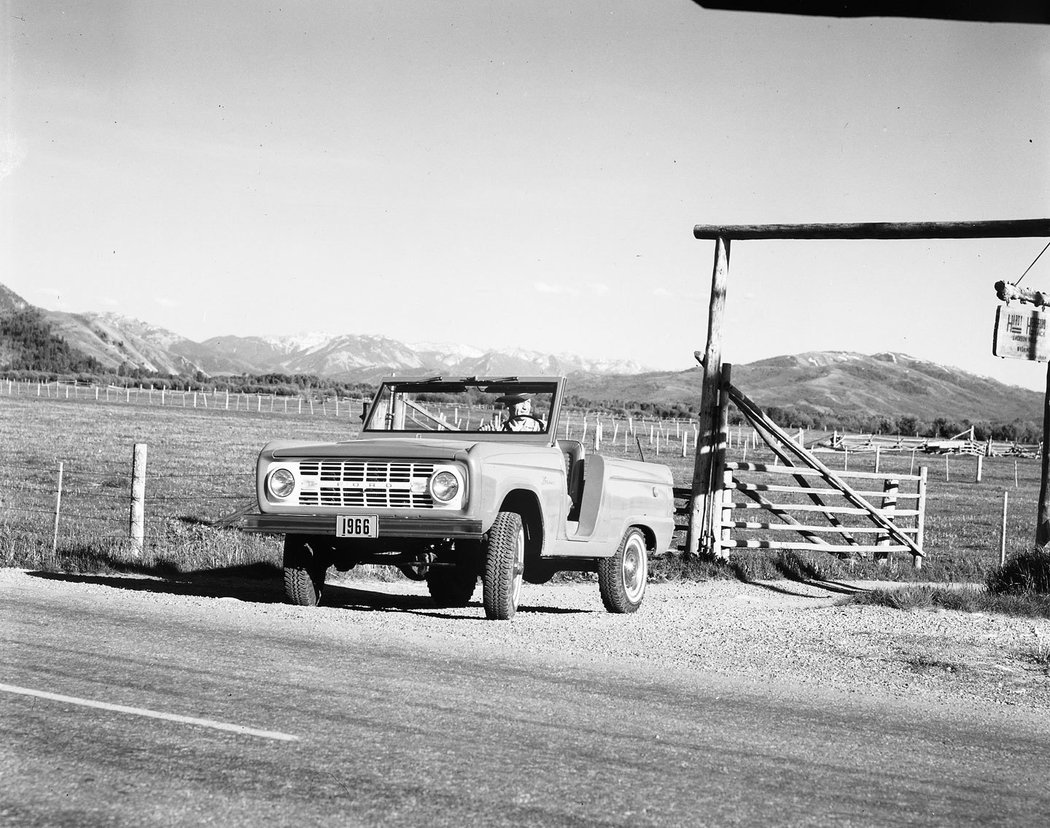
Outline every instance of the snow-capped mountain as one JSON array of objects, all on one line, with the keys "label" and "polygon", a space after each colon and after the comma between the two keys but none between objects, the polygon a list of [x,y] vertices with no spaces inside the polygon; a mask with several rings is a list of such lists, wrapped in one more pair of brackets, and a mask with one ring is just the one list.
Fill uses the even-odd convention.
[{"label": "snow-capped mountain", "polygon": [[292,335],[216,336],[199,343],[168,329],[114,313],[87,312],[74,314],[36,308],[0,284],[0,316],[15,314],[29,309],[40,314],[55,333],[82,354],[96,359],[105,369],[136,368],[163,373],[248,374],[305,374],[353,382],[371,382],[387,374],[441,373],[451,375],[519,375],[586,372],[608,373],[644,370],[634,363],[590,360],[569,354],[554,355],[526,349],[486,350],[467,343],[405,343],[386,336],[309,332]]}]

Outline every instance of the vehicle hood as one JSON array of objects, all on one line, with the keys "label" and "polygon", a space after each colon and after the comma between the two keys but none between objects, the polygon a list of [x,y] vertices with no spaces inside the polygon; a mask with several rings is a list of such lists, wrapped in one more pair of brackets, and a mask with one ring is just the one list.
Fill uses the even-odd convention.
[{"label": "vehicle hood", "polygon": [[265,446],[263,453],[275,459],[310,458],[377,458],[417,458],[439,460],[461,459],[475,446],[475,442],[461,440],[365,438],[338,442],[320,443],[292,440],[273,441]]}]

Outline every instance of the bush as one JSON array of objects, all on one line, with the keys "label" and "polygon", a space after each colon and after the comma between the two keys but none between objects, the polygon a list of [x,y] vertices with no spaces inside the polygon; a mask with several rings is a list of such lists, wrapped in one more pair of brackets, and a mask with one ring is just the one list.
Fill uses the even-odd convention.
[{"label": "bush", "polygon": [[1050,595],[1050,553],[1044,549],[1034,549],[1016,556],[988,574],[986,580],[988,591],[995,594],[1004,595],[1039,594]]}]

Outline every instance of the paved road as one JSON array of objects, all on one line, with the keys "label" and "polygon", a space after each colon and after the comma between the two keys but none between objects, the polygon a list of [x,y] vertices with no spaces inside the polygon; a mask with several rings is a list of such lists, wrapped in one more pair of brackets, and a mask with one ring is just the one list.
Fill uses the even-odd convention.
[{"label": "paved road", "polygon": [[262,602],[242,604],[238,615],[215,610],[224,603],[197,595],[164,595],[164,602],[96,600],[80,585],[32,578],[33,584],[3,597],[0,615],[0,823],[20,826],[194,824],[235,825],[729,825],[1046,824],[1050,816],[1050,728],[1045,721],[895,703],[885,704],[864,694],[837,695],[747,684],[697,672],[656,674],[639,664],[585,669],[557,657],[528,655],[528,618],[521,619],[519,652],[487,645],[464,647],[451,638],[354,634],[354,615],[384,610],[384,598],[345,605],[345,633],[334,637],[328,627],[282,624],[282,614],[307,611]]}]

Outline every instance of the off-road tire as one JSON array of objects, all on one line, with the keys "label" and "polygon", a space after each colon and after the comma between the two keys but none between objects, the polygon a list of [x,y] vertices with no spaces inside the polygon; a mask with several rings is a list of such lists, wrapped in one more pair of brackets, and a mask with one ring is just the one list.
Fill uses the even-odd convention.
[{"label": "off-road tire", "polygon": [[517,610],[524,570],[525,546],[525,531],[521,515],[515,512],[500,511],[487,535],[484,552],[483,601],[486,617],[491,620],[510,620]]},{"label": "off-road tire", "polygon": [[626,533],[614,555],[600,560],[598,566],[598,578],[601,597],[605,608],[611,613],[632,613],[638,609],[644,596],[648,571],[648,552],[644,535],[640,529],[632,526]]},{"label": "off-road tire", "polygon": [[467,606],[474,592],[477,582],[477,574],[475,568],[465,565],[435,566],[431,567],[426,577],[427,586],[431,596],[437,606],[445,608],[455,608]]},{"label": "off-road tire", "polygon": [[288,534],[285,539],[283,561],[285,596],[287,603],[300,606],[316,606],[320,603],[325,583],[325,577],[329,564],[327,557],[309,538]]}]

